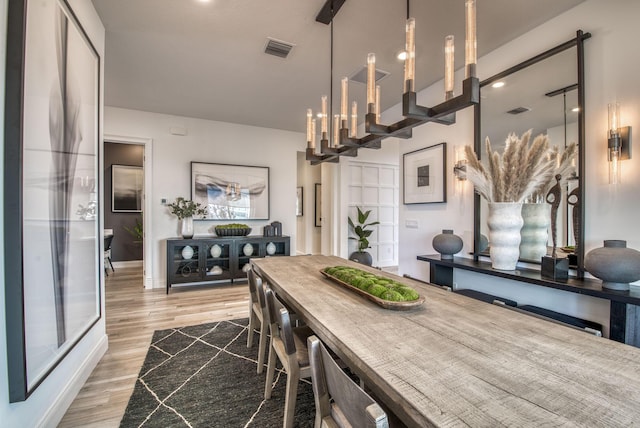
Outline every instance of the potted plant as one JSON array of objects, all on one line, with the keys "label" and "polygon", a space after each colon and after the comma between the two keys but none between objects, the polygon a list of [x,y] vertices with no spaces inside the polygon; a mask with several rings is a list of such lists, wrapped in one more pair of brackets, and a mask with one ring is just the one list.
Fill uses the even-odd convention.
[{"label": "potted plant", "polygon": [[183,238],[188,239],[192,238],[194,233],[193,230],[193,215],[205,215],[207,211],[201,205],[201,204],[190,200],[186,200],[181,197],[177,197],[175,203],[168,204],[172,214],[176,215],[182,222],[181,234]]},{"label": "potted plant", "polygon": [[133,227],[123,226],[123,229],[127,232],[132,236],[134,240],[133,242],[135,243],[139,243],[143,241],[143,224],[141,220],[141,218],[136,217],[135,220],[135,224]]},{"label": "potted plant", "polygon": [[372,256],[364,250],[370,248],[368,239],[373,232],[373,230],[367,228],[379,224],[378,221],[367,223],[368,218],[371,212],[371,209],[364,212],[358,207],[356,207],[358,215],[357,220],[357,226],[349,216],[348,218],[348,222],[353,232],[357,237],[352,236],[348,238],[357,241],[357,245],[358,251],[353,252],[349,257],[350,260],[355,261],[370,266],[372,265]]}]

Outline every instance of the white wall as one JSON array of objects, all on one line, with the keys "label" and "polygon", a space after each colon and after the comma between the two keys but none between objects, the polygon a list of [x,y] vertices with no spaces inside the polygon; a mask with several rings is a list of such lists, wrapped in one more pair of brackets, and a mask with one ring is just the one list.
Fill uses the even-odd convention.
[{"label": "white wall", "polygon": [[[622,124],[638,128],[640,118],[640,86],[637,81],[637,71],[640,67],[640,51],[629,43],[637,38],[636,22],[640,12],[640,2],[636,0],[619,0],[611,1],[589,0],[479,59],[478,69],[481,80],[574,37],[577,29],[592,33],[592,38],[585,42],[586,114],[586,173],[585,181],[586,191],[585,246],[587,251],[602,245],[603,239],[627,239],[629,247],[640,249],[640,228],[635,218],[640,207],[640,154],[623,163],[622,184],[616,188],[608,185],[606,149],[607,103],[617,100],[621,105]],[[448,203],[443,205],[401,206],[400,221],[400,271],[428,281],[428,263],[416,261],[416,255],[435,253],[431,245],[432,238],[440,229],[451,228],[465,240],[464,254],[472,250],[473,210],[472,192],[468,184],[464,198],[453,197],[451,168],[453,163],[448,161]],[[600,299],[590,299],[590,304],[585,304],[581,297],[572,293],[562,293],[561,298],[545,289],[539,289],[544,298],[534,297],[518,283],[510,281],[511,297],[522,303],[532,303],[573,315],[581,315],[608,326],[608,302]],[[453,159],[453,147],[473,144],[473,125],[472,110],[468,109],[458,115],[457,124],[449,128],[431,124],[414,129],[414,138],[402,145],[401,154],[444,141],[448,142],[448,159]],[[456,279],[461,287],[472,286],[479,288],[496,283],[495,279],[479,275],[456,274]],[[421,94],[427,104],[436,103],[441,95],[442,84],[438,83]],[[419,220],[419,229],[407,229],[404,225],[407,219]]]},{"label": "white wall", "polygon": [[305,158],[305,152],[298,152],[297,177],[298,182],[297,186],[303,187],[303,215],[296,218],[297,222],[297,254],[321,254],[321,235],[322,227],[315,227],[315,183],[321,183],[321,166],[312,166]]},{"label": "white wall", "polygon": [[[305,148],[304,134],[285,131],[124,109],[105,107],[105,134],[153,139],[152,182],[151,197],[152,237],[153,288],[163,288],[166,284],[166,248],[165,239],[179,235],[179,222],[161,202],[162,197],[172,203],[179,196],[190,198],[190,161],[269,167],[270,187],[270,221],[244,221],[253,229],[251,233],[261,235],[263,226],[277,220],[283,223],[283,234],[291,236],[291,254],[296,254],[296,221],[295,211],[297,176],[297,152]],[[195,221],[195,235],[213,235],[212,228],[221,221]],[[173,126],[187,129],[187,136],[171,135],[170,130]]]},{"label": "white wall", "polygon": [[[0,246],[0,257],[3,261],[0,267],[0,386],[0,425],[8,427],[33,427],[38,426],[55,427],[63,416],[67,409],[106,350],[107,346],[104,317],[91,329],[34,391],[26,401],[17,403],[9,404],[7,369],[7,353],[5,313],[4,246]],[[101,58],[104,58],[104,28],[89,0],[70,0],[70,5],[96,48]],[[6,38],[7,0],[0,0],[0,55],[3,64],[0,68],[0,81],[4,81],[5,73],[4,65]],[[4,118],[4,84],[0,88],[0,123]],[[2,145],[0,157],[4,155],[4,124],[2,123],[0,134]],[[104,284],[101,284],[102,315],[104,313]],[[4,211],[3,198],[0,194],[0,217]],[[3,228],[0,228],[0,241],[4,240]],[[103,83],[101,78],[101,95]],[[104,71],[102,67],[101,77]]]}]

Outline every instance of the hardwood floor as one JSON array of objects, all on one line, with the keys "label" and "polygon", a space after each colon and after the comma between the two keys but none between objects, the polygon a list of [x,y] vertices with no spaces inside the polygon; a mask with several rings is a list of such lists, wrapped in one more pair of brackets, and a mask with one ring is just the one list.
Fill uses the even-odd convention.
[{"label": "hardwood floor", "polygon": [[245,283],[220,286],[203,286],[184,288],[174,287],[167,297],[164,290],[143,290],[142,268],[119,268],[106,278],[106,329],[109,341],[109,349],[96,368],[66,413],[58,427],[118,427],[145,356],[154,330],[211,322],[248,316],[248,288]]}]

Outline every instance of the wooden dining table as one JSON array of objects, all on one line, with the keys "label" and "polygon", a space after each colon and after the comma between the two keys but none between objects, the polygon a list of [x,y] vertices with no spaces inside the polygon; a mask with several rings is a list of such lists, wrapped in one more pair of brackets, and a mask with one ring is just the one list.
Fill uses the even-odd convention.
[{"label": "wooden dining table", "polygon": [[[322,341],[336,353],[365,383],[379,400],[405,424],[412,427],[521,427],[560,426],[615,427],[640,426],[640,349],[595,336],[541,319],[473,299],[332,256],[295,256],[252,259],[252,265],[279,297],[294,309]],[[426,299],[422,305],[407,311],[386,309],[323,276],[320,272],[324,267],[348,265],[405,283]]]}]

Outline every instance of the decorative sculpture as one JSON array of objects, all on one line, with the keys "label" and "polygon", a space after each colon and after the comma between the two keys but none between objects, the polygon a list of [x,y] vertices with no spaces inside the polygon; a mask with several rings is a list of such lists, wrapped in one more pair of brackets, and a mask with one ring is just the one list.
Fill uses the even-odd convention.
[{"label": "decorative sculpture", "polygon": [[549,191],[546,196],[547,203],[551,204],[551,225],[553,246],[552,255],[555,259],[557,255],[556,251],[557,245],[557,214],[558,210],[561,200],[561,193],[562,191],[560,183],[562,176],[559,174],[555,174],[556,183]]},{"label": "decorative sculpture", "polygon": [[580,191],[580,187],[575,187],[569,194],[567,198],[567,203],[572,206],[573,232],[574,230],[575,248],[574,253],[578,254],[580,247],[581,249],[582,242],[580,241],[581,217],[581,208]]},{"label": "decorative sculpture", "polygon": [[556,183],[549,191],[546,196],[547,203],[551,204],[551,226],[552,232],[553,248],[551,257],[545,255],[542,259],[542,263],[541,276],[551,278],[555,280],[566,280],[568,277],[568,258],[557,258],[557,214],[561,199],[562,188],[560,183],[562,176],[561,174],[555,174]]}]

